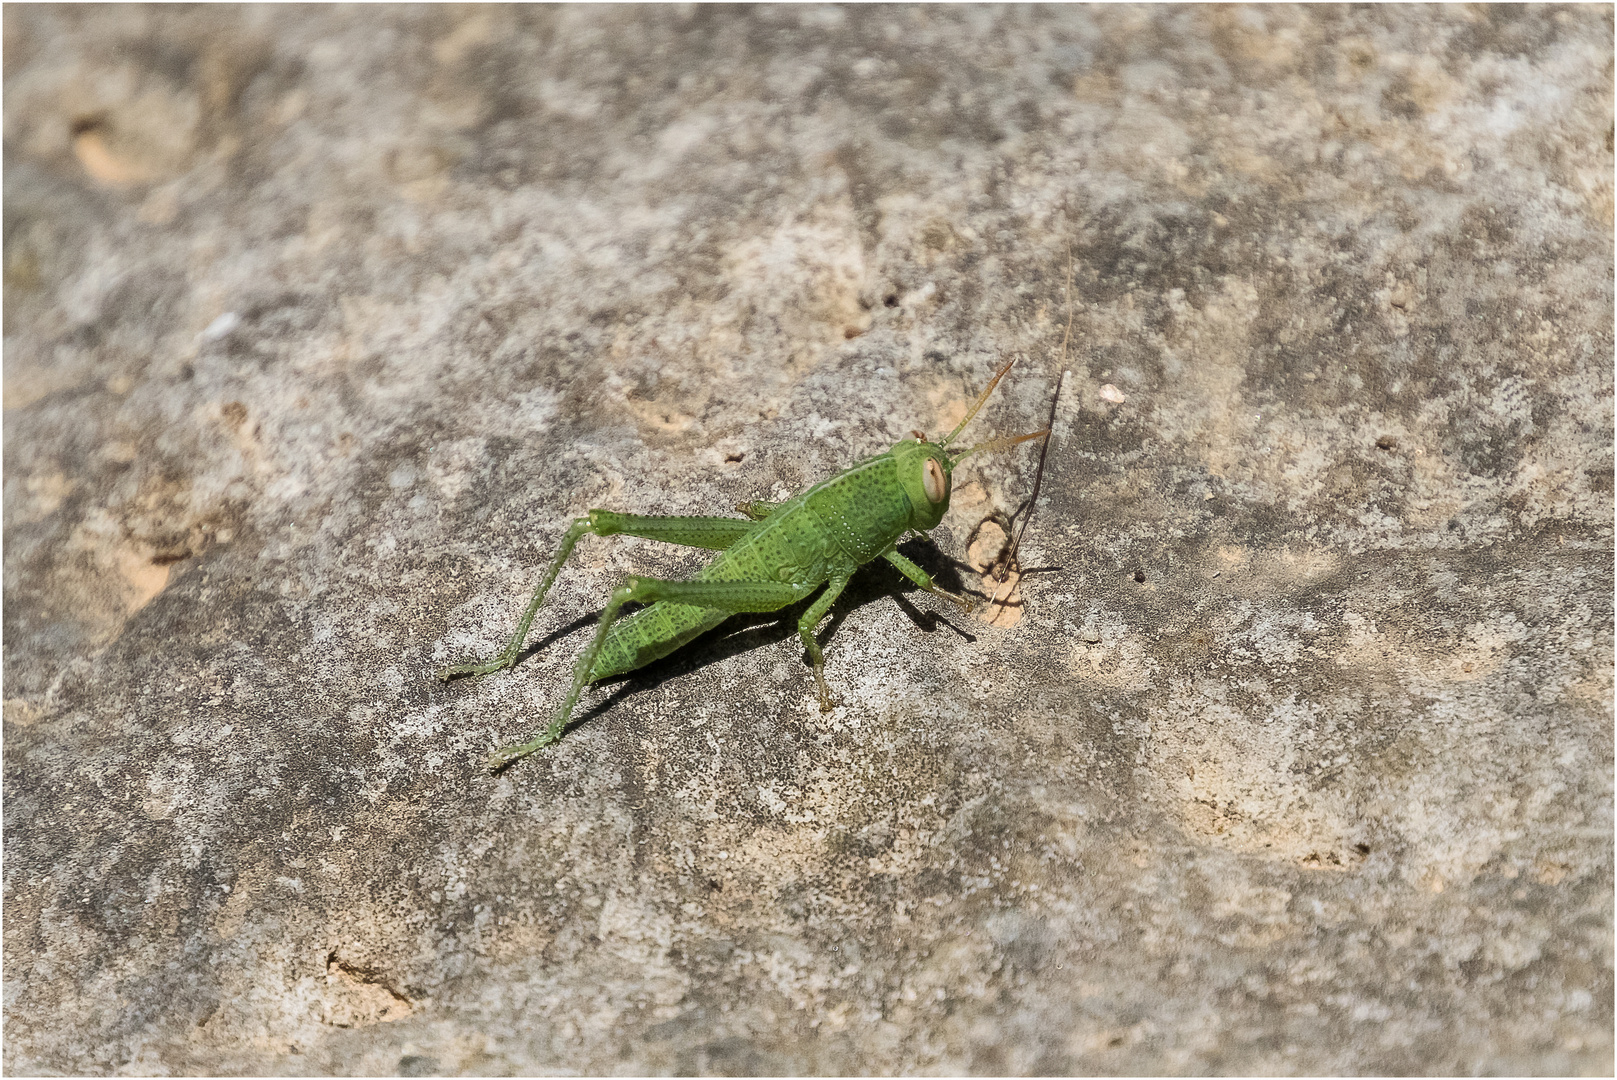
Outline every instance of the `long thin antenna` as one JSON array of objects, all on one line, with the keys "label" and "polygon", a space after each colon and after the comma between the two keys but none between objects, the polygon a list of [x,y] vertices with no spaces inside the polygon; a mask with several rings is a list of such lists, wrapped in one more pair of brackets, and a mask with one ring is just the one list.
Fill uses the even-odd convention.
[{"label": "long thin antenna", "polygon": [[999,382],[1015,362],[1017,358],[1013,355],[999,369],[973,404],[957,427],[939,445],[946,448],[960,433],[985,403]]},{"label": "long thin antenna", "polygon": [[1026,441],[1047,436],[1050,431],[1048,427],[1040,431],[1014,436],[1009,436],[991,440],[951,455],[951,466],[958,463],[973,454],[980,452],[1002,450]]}]

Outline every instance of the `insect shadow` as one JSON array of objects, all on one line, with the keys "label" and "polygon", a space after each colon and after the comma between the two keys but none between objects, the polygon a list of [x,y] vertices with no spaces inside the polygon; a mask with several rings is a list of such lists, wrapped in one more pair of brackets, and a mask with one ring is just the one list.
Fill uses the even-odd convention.
[{"label": "insect shadow", "polygon": [[[762,614],[738,614],[694,641],[688,647],[634,671],[599,681],[596,685],[611,692],[573,718],[563,730],[568,733],[607,712],[634,695],[656,689],[666,681],[692,673],[731,657],[797,638],[797,622],[815,599],[811,596],[790,607]],[[833,606],[817,637],[834,648],[836,631],[851,612],[868,603],[890,596],[921,632],[934,634],[941,624],[956,633],[966,643],[974,643],[978,638],[939,612],[920,610],[906,596],[921,591],[889,564],[880,560],[863,565]],[[938,584],[956,592],[966,591],[958,569],[969,565],[947,558],[929,540],[912,540],[898,546],[901,553],[922,566]],[[518,654],[514,667],[563,637],[598,623],[599,608],[557,628]]]}]

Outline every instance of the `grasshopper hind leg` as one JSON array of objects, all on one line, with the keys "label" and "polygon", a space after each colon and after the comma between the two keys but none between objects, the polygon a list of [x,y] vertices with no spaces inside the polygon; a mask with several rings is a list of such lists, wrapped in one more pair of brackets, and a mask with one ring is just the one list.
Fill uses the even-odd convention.
[{"label": "grasshopper hind leg", "polygon": [[484,662],[470,662],[441,669],[436,676],[443,682],[459,677],[492,674],[514,664],[543,599],[578,541],[586,532],[601,536],[628,535],[710,550],[724,550],[756,527],[753,521],[716,517],[670,517],[622,514],[593,508],[587,516],[574,519],[532,597],[515,632],[504,649],[494,657]]},{"label": "grasshopper hind leg", "polygon": [[672,581],[631,575],[612,594],[591,641],[577,662],[570,688],[559,710],[548,726],[526,742],[497,750],[489,759],[490,768],[496,772],[560,739],[583,690],[596,674],[596,662],[623,605],[630,602],[652,604],[664,601],[730,613],[775,611],[803,599],[815,586],[771,581],[737,580],[712,581],[708,580]]},{"label": "grasshopper hind leg", "polygon": [[515,662],[536,614],[545,596],[580,537],[586,533],[597,531],[590,517],[581,517],[573,520],[534,594],[515,632],[504,649],[494,657],[484,662],[472,662],[446,667],[437,672],[437,679],[446,682],[457,677],[486,675],[512,666]]}]

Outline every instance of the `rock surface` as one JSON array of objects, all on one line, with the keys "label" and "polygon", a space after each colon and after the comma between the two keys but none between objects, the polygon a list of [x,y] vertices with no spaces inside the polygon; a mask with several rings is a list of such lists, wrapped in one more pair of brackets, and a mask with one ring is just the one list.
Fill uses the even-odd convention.
[{"label": "rock surface", "polygon": [[[175,8],[5,7],[5,1059],[8,1073],[1612,1072],[1612,18],[1610,8]],[[826,643],[836,711],[823,716],[789,622],[755,618],[586,698],[582,723],[550,752],[491,779],[483,756],[545,721],[607,590],[622,572],[684,573],[699,557],[637,541],[585,541],[514,672],[441,686],[434,668],[500,647],[567,518],[591,506],[698,515],[793,491],[917,429],[946,431],[1003,356],[1024,355],[967,438],[1038,429],[1067,369],[1039,507],[1023,545],[1020,620],[974,621],[873,566],[836,607]],[[974,589],[964,557],[1027,499],[1036,449],[963,465],[951,514],[915,558]]]}]

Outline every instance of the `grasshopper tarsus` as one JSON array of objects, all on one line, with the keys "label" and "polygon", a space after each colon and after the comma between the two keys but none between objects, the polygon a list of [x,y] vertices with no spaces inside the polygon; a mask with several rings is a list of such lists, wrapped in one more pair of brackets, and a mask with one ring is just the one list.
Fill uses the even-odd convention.
[{"label": "grasshopper tarsus", "polygon": [[543,744],[536,745],[522,744],[520,746],[508,747],[490,754],[488,759],[487,766],[492,774],[499,774],[513,765],[518,761],[542,748]]},{"label": "grasshopper tarsus", "polygon": [[837,703],[833,697],[823,674],[823,658],[815,656],[813,669],[816,683],[819,711],[823,714],[833,711]]},{"label": "grasshopper tarsus", "polygon": [[524,758],[554,742],[556,738],[549,738],[548,730],[540,736],[525,743],[503,748],[491,753],[488,760],[488,766],[491,772],[499,773]]},{"label": "grasshopper tarsus", "polygon": [[533,738],[523,743],[499,749],[491,753],[488,759],[488,766],[491,772],[497,774],[524,758],[559,740],[565,726],[565,715],[561,715],[548,727]]},{"label": "grasshopper tarsus", "polygon": [[498,662],[481,664],[473,662],[447,667],[439,670],[436,674],[437,680],[447,683],[458,678],[490,674],[510,666],[510,661],[500,658]]}]

